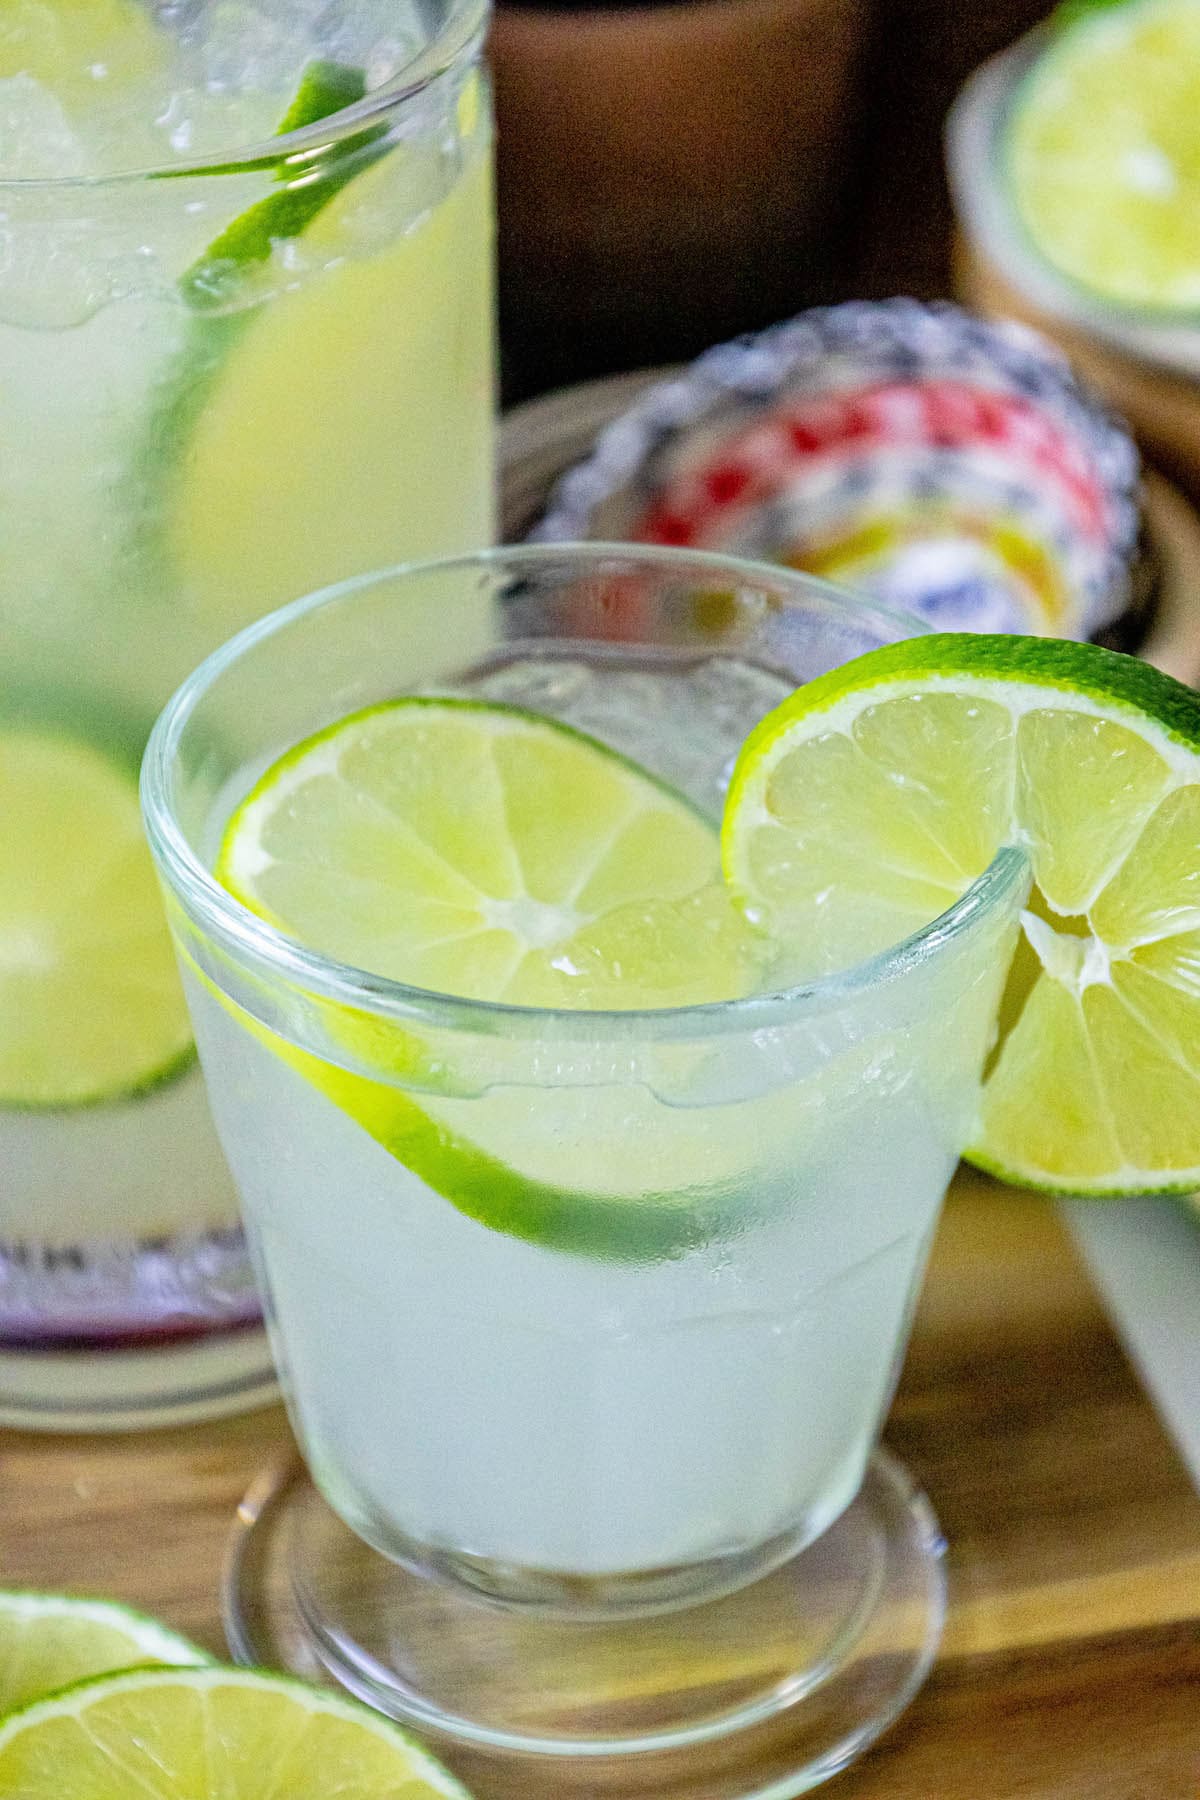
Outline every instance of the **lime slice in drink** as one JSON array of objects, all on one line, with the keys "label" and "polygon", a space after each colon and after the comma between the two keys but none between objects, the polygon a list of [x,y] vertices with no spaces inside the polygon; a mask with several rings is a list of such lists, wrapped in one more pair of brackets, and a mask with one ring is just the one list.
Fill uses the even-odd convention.
[{"label": "lime slice in drink", "polygon": [[203,1665],[213,1661],[204,1651],[154,1620],[115,1602],[54,1594],[14,1591],[0,1593],[0,1714],[5,1714],[50,1692],[92,1676],[140,1664]]},{"label": "lime slice in drink", "polygon": [[[411,698],[355,714],[291,751],[267,773],[229,820],[216,874],[244,904],[296,939],[348,963],[420,987],[511,1005],[580,1009],[680,1006],[744,995],[757,981],[761,943],[723,891],[715,829],[683,800],[618,754],[564,726],[522,711],[460,700]],[[330,1006],[326,1023],[332,1041],[383,1074],[415,1077],[415,1095],[317,1058],[260,1029],[258,1035],[424,1181],[469,1215],[496,1229],[565,1249],[637,1257],[665,1254],[710,1232],[736,1173],[751,1170],[771,1128],[754,1108],[665,1109],[628,1082],[577,1086],[555,1077],[530,1093],[529,1074],[472,1099],[455,1096],[455,1071],[443,1070],[441,1092],[432,1086],[419,1038]],[[579,1052],[550,1047],[548,1071]]]},{"label": "lime slice in drink", "polygon": [[179,1072],[192,1058],[190,1031],[153,870],[141,829],[135,773],[88,744],[30,729],[0,728],[0,1099],[0,1106],[63,1107],[132,1095]]},{"label": "lime slice in drink", "polygon": [[732,886],[786,944],[797,973],[841,968],[902,938],[952,905],[1003,844],[1022,844],[1030,856],[1034,884],[1001,1013],[1000,1037],[987,1071],[971,1160],[1010,1180],[1079,1195],[1184,1190],[1200,1185],[1200,697],[1145,665],[1094,647],[1029,638],[946,635],[910,640],[869,654],[800,690],[750,735],[734,772],[723,829],[724,866]]},{"label": "lime slice in drink", "polygon": [[189,1669],[134,1669],[82,1682],[13,1713],[0,1726],[0,1793],[26,1800],[129,1800],[134,1794],[163,1800],[380,1800],[466,1800],[465,1790],[394,1723],[342,1696],[267,1672],[210,1667]]},{"label": "lime slice in drink", "polygon": [[[490,537],[490,296],[491,190],[477,77],[459,97],[462,171],[438,132],[397,143],[381,124],[368,125],[307,172],[282,164],[279,187],[229,226],[183,276],[180,291],[193,317],[147,439],[143,477],[150,490],[146,510],[172,582],[181,585],[188,608],[218,639],[286,598],[397,558],[397,506],[410,523],[406,552],[431,555]],[[362,73],[322,62],[311,67],[280,129],[293,130],[339,110],[362,93]],[[478,492],[478,517],[465,510],[462,496]],[[454,439],[452,468],[443,445],[449,430]],[[178,447],[163,469],[163,444]],[[465,429],[452,430],[460,406]]]},{"label": "lime slice in drink", "polygon": [[[268,260],[279,241],[299,236],[349,179],[382,152],[369,146],[382,134],[380,126],[369,128],[356,153],[318,178],[297,183],[294,170],[283,164],[278,173],[283,186],[247,210],[226,228],[182,278],[181,290],[188,305],[196,310],[217,309],[236,292],[249,266]],[[291,104],[277,128],[277,136],[299,131],[362,100],[367,90],[363,71],[323,59],[307,65]]]},{"label": "lime slice in drink", "polygon": [[539,715],[465,699],[410,697],[358,712],[293,748],[265,774],[228,821],[216,873],[237,899],[293,937],[342,961],[417,987],[512,1005],[596,1010],[683,1005],[733,997],[746,991],[748,949],[755,940],[732,906],[723,908],[717,840],[713,827],[682,798],[597,741]]},{"label": "lime slice in drink", "polygon": [[1006,178],[1016,210],[1037,250],[1050,264],[1096,295],[1125,305],[1153,309],[1200,309],[1200,3],[1196,0],[1126,0],[1126,4],[1072,8],[1060,33],[1024,79],[1014,100],[1004,152]]}]

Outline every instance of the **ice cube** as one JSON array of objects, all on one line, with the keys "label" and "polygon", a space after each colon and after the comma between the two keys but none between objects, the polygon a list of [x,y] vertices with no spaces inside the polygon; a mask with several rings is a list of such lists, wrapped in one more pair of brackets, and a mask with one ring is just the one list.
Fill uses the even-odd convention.
[{"label": "ice cube", "polygon": [[73,129],[56,97],[26,72],[0,80],[0,178],[22,179],[78,176],[89,172],[89,159],[86,146]]}]

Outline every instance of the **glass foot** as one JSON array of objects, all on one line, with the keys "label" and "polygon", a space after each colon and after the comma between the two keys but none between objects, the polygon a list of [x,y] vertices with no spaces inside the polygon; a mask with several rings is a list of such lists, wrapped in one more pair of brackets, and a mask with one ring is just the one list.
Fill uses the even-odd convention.
[{"label": "glass foot", "polygon": [[816,1543],[736,1593],[651,1617],[577,1621],[514,1610],[394,1564],[359,1540],[326,1505],[299,1464],[260,1478],[240,1507],[226,1575],[224,1601],[227,1636],[235,1659],[337,1682],[378,1709],[415,1727],[481,1800],[740,1800],[783,1800],[809,1791],[853,1761],[906,1707],[930,1669],[940,1637],[945,1599],[941,1533],[929,1504],[896,1460],[878,1451],[857,1499]]}]

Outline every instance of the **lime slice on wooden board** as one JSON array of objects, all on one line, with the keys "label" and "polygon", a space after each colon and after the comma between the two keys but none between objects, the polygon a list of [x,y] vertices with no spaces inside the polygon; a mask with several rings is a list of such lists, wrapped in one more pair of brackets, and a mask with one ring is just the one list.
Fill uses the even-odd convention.
[{"label": "lime slice on wooden board", "polygon": [[0,1591],[0,1716],[50,1692],[92,1676],[140,1664],[205,1665],[213,1660],[207,1653],[154,1620],[116,1602],[49,1593]]},{"label": "lime slice on wooden board", "polygon": [[129,1800],[134,1794],[163,1800],[306,1800],[467,1800],[466,1791],[394,1723],[341,1695],[267,1672],[211,1666],[191,1669],[141,1668],[88,1680],[31,1704],[0,1722],[0,1793],[31,1800]]}]

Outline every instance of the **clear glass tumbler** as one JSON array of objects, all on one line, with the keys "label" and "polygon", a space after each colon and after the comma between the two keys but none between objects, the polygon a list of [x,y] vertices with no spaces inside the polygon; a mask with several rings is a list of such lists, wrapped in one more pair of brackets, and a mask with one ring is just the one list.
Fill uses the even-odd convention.
[{"label": "clear glass tumbler", "polygon": [[247,1498],[226,1600],[237,1655],[326,1673],[435,1736],[480,1795],[516,1792],[491,1758],[520,1754],[522,1794],[797,1794],[851,1759],[903,1706],[929,1666],[942,1619],[937,1524],[896,1463],[876,1451],[941,1201],[967,1129],[1027,881],[1023,854],[1004,850],[947,915],[863,965],[789,991],[658,1012],[549,1011],[475,1002],[404,986],[304,949],[240,906],[209,872],[224,820],[270,759],[349,712],[413,690],[504,701],[571,723],[637,760],[716,819],[733,759],[748,729],[800,682],[919,625],[786,571],[671,550],[544,546],[383,573],[320,593],[247,630],[194,673],[155,727],[143,771],[143,804],[169,907],[218,1128],[238,1184],[290,1411],[309,1471]]},{"label": "clear glass tumbler", "polygon": [[239,627],[293,596],[383,561],[476,549],[492,539],[492,221],[489,107],[479,60],[486,0],[442,0],[403,18],[390,0],[272,10],[214,0],[150,7],[131,0],[105,8],[23,6],[0,24],[0,749],[0,1423],[58,1427],[133,1425],[245,1405],[274,1391],[270,1360],[231,1185],[210,1124],[136,803],[137,766],[154,716],[187,671]]}]

